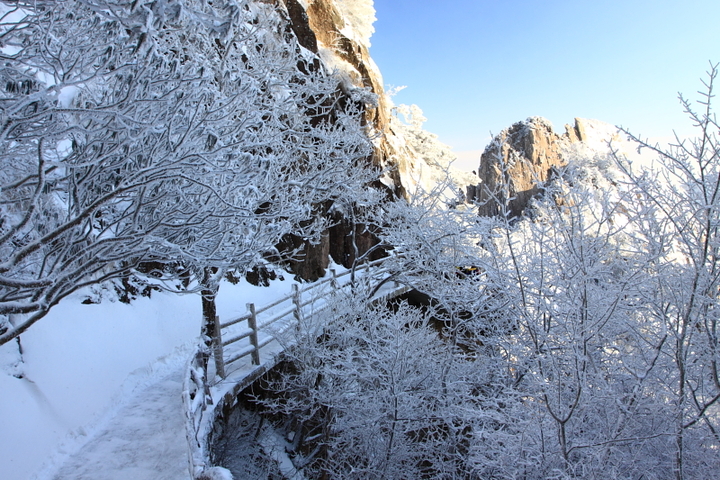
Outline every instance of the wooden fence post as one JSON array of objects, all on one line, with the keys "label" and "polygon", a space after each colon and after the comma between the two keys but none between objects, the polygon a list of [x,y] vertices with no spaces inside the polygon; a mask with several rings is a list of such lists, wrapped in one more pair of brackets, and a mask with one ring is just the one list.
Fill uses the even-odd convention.
[{"label": "wooden fence post", "polygon": [[251,329],[250,339],[251,345],[255,348],[252,352],[252,365],[260,365],[260,355],[258,338],[257,319],[254,303],[248,303],[247,306],[250,312],[250,316],[248,319],[249,328]]},{"label": "wooden fence post", "polygon": [[300,321],[302,317],[301,306],[301,299],[299,287],[296,283],[292,285],[293,291],[293,302],[295,307],[293,313],[296,323],[296,328],[300,330]]},{"label": "wooden fence post", "polygon": [[223,354],[223,350],[221,332],[220,321],[219,316],[215,316],[214,321],[213,347],[213,351],[215,362],[216,370],[216,374],[223,378],[226,376],[225,369]]},{"label": "wooden fence post", "polygon": [[330,270],[332,278],[331,283],[332,288],[336,290],[339,286],[337,279],[337,274],[335,269],[333,268],[330,269]]}]

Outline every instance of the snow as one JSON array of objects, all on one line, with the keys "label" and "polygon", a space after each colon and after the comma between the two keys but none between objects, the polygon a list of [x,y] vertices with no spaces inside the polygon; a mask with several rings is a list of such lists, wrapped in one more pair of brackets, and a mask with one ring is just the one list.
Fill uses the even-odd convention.
[{"label": "snow", "polygon": [[27,9],[19,8],[14,7],[6,4],[0,4],[0,15],[2,22],[2,29],[3,31],[7,30],[9,25],[12,25],[22,21],[27,14]]},{"label": "snow", "polygon": [[[342,35],[360,45],[370,48],[370,38],[374,32],[373,24],[376,20],[373,0],[335,0],[334,4],[341,16],[344,26],[339,30]],[[328,70],[333,71],[340,76],[347,89],[352,90],[354,85],[364,85],[363,76],[353,65],[338,54],[336,45],[325,45],[319,41],[318,54],[322,62]],[[382,78],[378,68],[372,59],[368,57],[366,66],[374,73],[376,79],[382,84]],[[301,2],[306,10],[308,6]]]},{"label": "snow", "polygon": [[107,480],[170,480],[187,479],[189,475],[187,460],[187,442],[184,434],[183,407],[179,393],[182,388],[183,367],[173,363],[175,367],[170,375],[141,389],[124,401],[122,406],[100,431],[74,455],[66,461],[52,478],[56,479],[93,480],[100,478]]},{"label": "snow", "polygon": [[345,26],[341,31],[346,37],[353,40],[362,45],[370,48],[370,39],[374,31],[373,24],[376,20],[373,0],[336,0],[336,4],[345,21]]},{"label": "snow", "polygon": [[299,471],[295,467],[287,453],[291,446],[275,429],[267,425],[262,430],[258,439],[265,454],[274,460],[277,464],[284,478],[291,480],[306,480],[306,477]]},{"label": "snow", "polygon": [[[444,203],[455,204],[465,192],[467,186],[477,184],[478,180],[477,176],[454,167],[456,157],[450,147],[440,142],[437,136],[421,128],[426,120],[421,109],[416,105],[399,105],[393,107],[394,114],[390,119],[391,130],[397,134],[384,137],[393,147],[394,152],[403,152],[396,158],[397,170],[402,185],[411,197],[429,192],[442,196]],[[392,106],[392,101],[388,99]]]},{"label": "snow", "polygon": [[[21,336],[24,363],[20,366],[25,376],[20,379],[0,373],[0,387],[4,393],[0,401],[0,409],[5,417],[3,434],[0,438],[0,477],[22,480],[38,469],[48,456],[61,456],[63,452],[72,452],[86,438],[93,423],[98,421],[102,413],[113,407],[119,395],[131,391],[149,377],[152,371],[147,369],[148,364],[160,356],[169,354],[177,347],[197,336],[201,302],[189,296],[174,298],[167,294],[158,294],[152,300],[144,298],[131,305],[109,302],[97,305],[82,305],[79,295],[69,298],[56,306],[47,317]],[[16,344],[12,342],[0,348],[4,350],[16,349]]]},{"label": "snow", "polygon": [[611,146],[622,156],[635,163],[644,167],[650,166],[656,155],[646,150],[638,153],[636,143],[628,139],[626,134],[622,132],[614,125],[601,121],[593,119],[579,119],[583,126],[586,139],[582,142],[571,145],[575,157],[580,158],[587,158],[591,159],[599,155],[609,155]]},{"label": "snow", "polygon": [[72,85],[70,86],[66,86],[60,89],[58,96],[58,102],[61,107],[65,108],[69,108],[74,100],[77,96],[80,90],[77,86]]},{"label": "snow", "polygon": [[222,467],[213,467],[203,472],[204,476],[201,480],[233,480],[232,474],[226,469]]},{"label": "snow", "polygon": [[[99,304],[85,305],[80,302],[89,292],[85,291],[67,298],[54,307],[49,314],[21,336],[24,363],[19,363],[17,343],[11,342],[0,347],[0,409],[3,418],[0,439],[0,479],[94,478],[114,478],[109,472],[113,466],[122,467],[123,478],[160,478],[157,468],[169,462],[187,477],[187,449],[181,405],[182,373],[200,330],[201,304],[199,296],[154,292],[152,298],[140,298],[131,305],[106,300]],[[222,321],[246,313],[246,302],[261,304],[290,292],[293,281],[276,280],[267,288],[253,286],[243,281],[236,285],[223,282],[217,300],[218,313]],[[146,425],[122,423],[129,419],[155,419]],[[129,464],[138,466],[130,477]],[[159,456],[158,446],[169,450]],[[103,468],[103,476],[93,468]],[[108,458],[111,451],[119,458]]]}]

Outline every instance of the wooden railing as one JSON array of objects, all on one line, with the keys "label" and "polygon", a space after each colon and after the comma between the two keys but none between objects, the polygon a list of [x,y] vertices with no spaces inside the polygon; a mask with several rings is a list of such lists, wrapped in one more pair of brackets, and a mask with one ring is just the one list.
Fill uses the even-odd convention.
[{"label": "wooden railing", "polygon": [[298,325],[304,316],[311,314],[316,316],[328,307],[327,300],[331,292],[351,288],[359,278],[365,278],[372,269],[372,278],[379,280],[387,272],[380,267],[384,259],[380,259],[338,274],[331,268],[331,276],[308,285],[302,288],[296,284],[292,284],[293,292],[267,305],[258,308],[254,303],[247,303],[248,314],[223,322],[217,316],[213,337],[213,353],[217,375],[222,378],[226,377],[229,365],[247,356],[251,356],[252,365],[261,365],[261,349],[270,343],[294,325]]},{"label": "wooden railing", "polygon": [[[389,274],[381,266],[384,258],[338,274],[331,270],[331,276],[301,288],[294,283],[292,293],[259,308],[253,303],[247,303],[248,314],[223,322],[216,318],[211,350],[203,343],[199,344],[188,364],[183,387],[183,398],[186,420],[186,432],[189,448],[189,468],[193,479],[197,477],[210,465],[209,446],[212,440],[213,427],[218,413],[223,411],[225,406],[232,406],[238,393],[275,365],[268,360],[263,364],[261,354],[262,349],[308,316],[317,316],[330,306],[329,299],[334,291],[355,289],[358,280],[372,280],[378,286],[389,281]],[[232,380],[234,384],[229,388],[225,388],[225,393],[214,406],[210,388],[215,384],[215,376],[220,380],[225,379],[234,363],[249,355],[254,368],[248,373]],[[408,288],[395,285],[378,295],[378,288],[370,295],[376,299],[391,298],[405,292]],[[215,375],[208,373],[210,356],[214,357]]]}]

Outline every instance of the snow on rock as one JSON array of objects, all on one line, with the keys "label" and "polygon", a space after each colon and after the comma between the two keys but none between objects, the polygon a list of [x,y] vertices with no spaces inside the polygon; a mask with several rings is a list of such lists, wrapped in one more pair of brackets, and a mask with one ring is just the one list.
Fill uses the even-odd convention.
[{"label": "snow on rock", "polygon": [[258,440],[265,454],[276,462],[283,477],[289,480],[307,480],[303,473],[297,470],[287,452],[292,447],[273,427],[265,426],[258,436]]},{"label": "snow on rock", "polygon": [[456,157],[450,147],[439,141],[437,135],[425,131],[422,127],[426,119],[418,105],[399,105],[393,108],[395,113],[390,120],[390,128],[396,135],[388,136],[387,140],[396,154],[394,159],[401,184],[410,197],[423,192],[435,192],[443,196],[446,204],[464,200],[464,194],[467,186],[476,182],[476,176],[453,167]]},{"label": "snow on rock", "polygon": [[195,480],[234,480],[232,475],[230,471],[222,467],[211,467],[200,474]]},{"label": "snow on rock", "polygon": [[[375,104],[367,107],[365,114],[369,132],[374,144],[373,162],[386,172],[381,182],[398,195],[410,198],[419,190],[432,191],[441,183],[448,179],[448,165],[455,158],[449,147],[440,144],[437,137],[420,129],[416,131],[405,130],[394,117],[394,107],[390,94],[386,94],[381,73],[370,55],[369,49],[375,15],[373,0],[283,0],[289,19],[300,44],[307,49],[317,54],[328,71],[333,71],[340,77],[343,90],[352,97],[359,97],[361,88],[369,93],[365,97],[375,96]],[[465,175],[458,170],[451,173],[450,180],[456,185],[446,195],[454,197],[474,180],[471,175]],[[422,146],[423,141],[429,141],[427,145]]]},{"label": "snow on rock", "polygon": [[486,148],[482,155],[478,171],[480,186],[470,195],[478,201],[480,215],[499,215],[503,194],[507,196],[507,207],[513,217],[519,216],[528,204],[531,198],[539,193],[540,185],[547,180],[553,168],[567,163],[562,154],[562,145],[567,139],[555,133],[552,125],[548,120],[541,117],[532,117],[523,122],[517,122],[497,135]]},{"label": "snow on rock", "polygon": [[367,47],[370,47],[370,38],[374,32],[373,24],[376,20],[373,0],[335,0],[337,5],[345,20],[345,26],[341,31],[347,37]]},{"label": "snow on rock", "polygon": [[574,125],[565,125],[565,134],[556,133],[551,122],[543,117],[530,117],[526,121],[516,123],[496,136],[483,152],[478,170],[479,184],[469,189],[469,196],[474,198],[480,203],[479,212],[482,216],[498,214],[497,196],[504,186],[504,182],[508,181],[509,208],[512,216],[520,216],[531,199],[540,192],[542,184],[548,180],[554,169],[570,164],[593,169],[610,180],[620,174],[612,155],[613,151],[641,165],[650,165],[652,156],[647,150],[644,154],[637,153],[637,144],[629,139],[617,127],[598,120],[575,118]]},{"label": "snow on rock", "polygon": [[[615,126],[602,121],[591,119],[576,118],[574,130],[581,136],[577,141],[571,141],[565,148],[565,155],[569,157],[590,159],[600,157],[608,157],[613,149],[620,155],[639,165],[650,166],[656,155],[648,150],[638,151],[638,144],[630,139]],[[565,125],[566,131],[570,132],[570,125]],[[608,161],[607,168],[613,168]]]}]

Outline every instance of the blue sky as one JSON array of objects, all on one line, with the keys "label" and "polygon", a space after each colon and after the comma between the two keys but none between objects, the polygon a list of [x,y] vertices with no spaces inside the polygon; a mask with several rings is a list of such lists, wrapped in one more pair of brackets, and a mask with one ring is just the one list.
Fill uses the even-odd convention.
[{"label": "blue sky", "polygon": [[483,149],[490,137],[513,123],[535,115],[547,117],[559,131],[575,117],[593,118],[626,127],[645,137],[671,136],[673,129],[684,135],[691,131],[677,100],[678,91],[695,100],[710,59],[720,63],[720,0],[599,0],[374,0],[377,19],[370,52],[383,74],[385,86],[408,86],[394,98],[395,103],[418,104],[429,120],[424,126],[457,152]]}]

